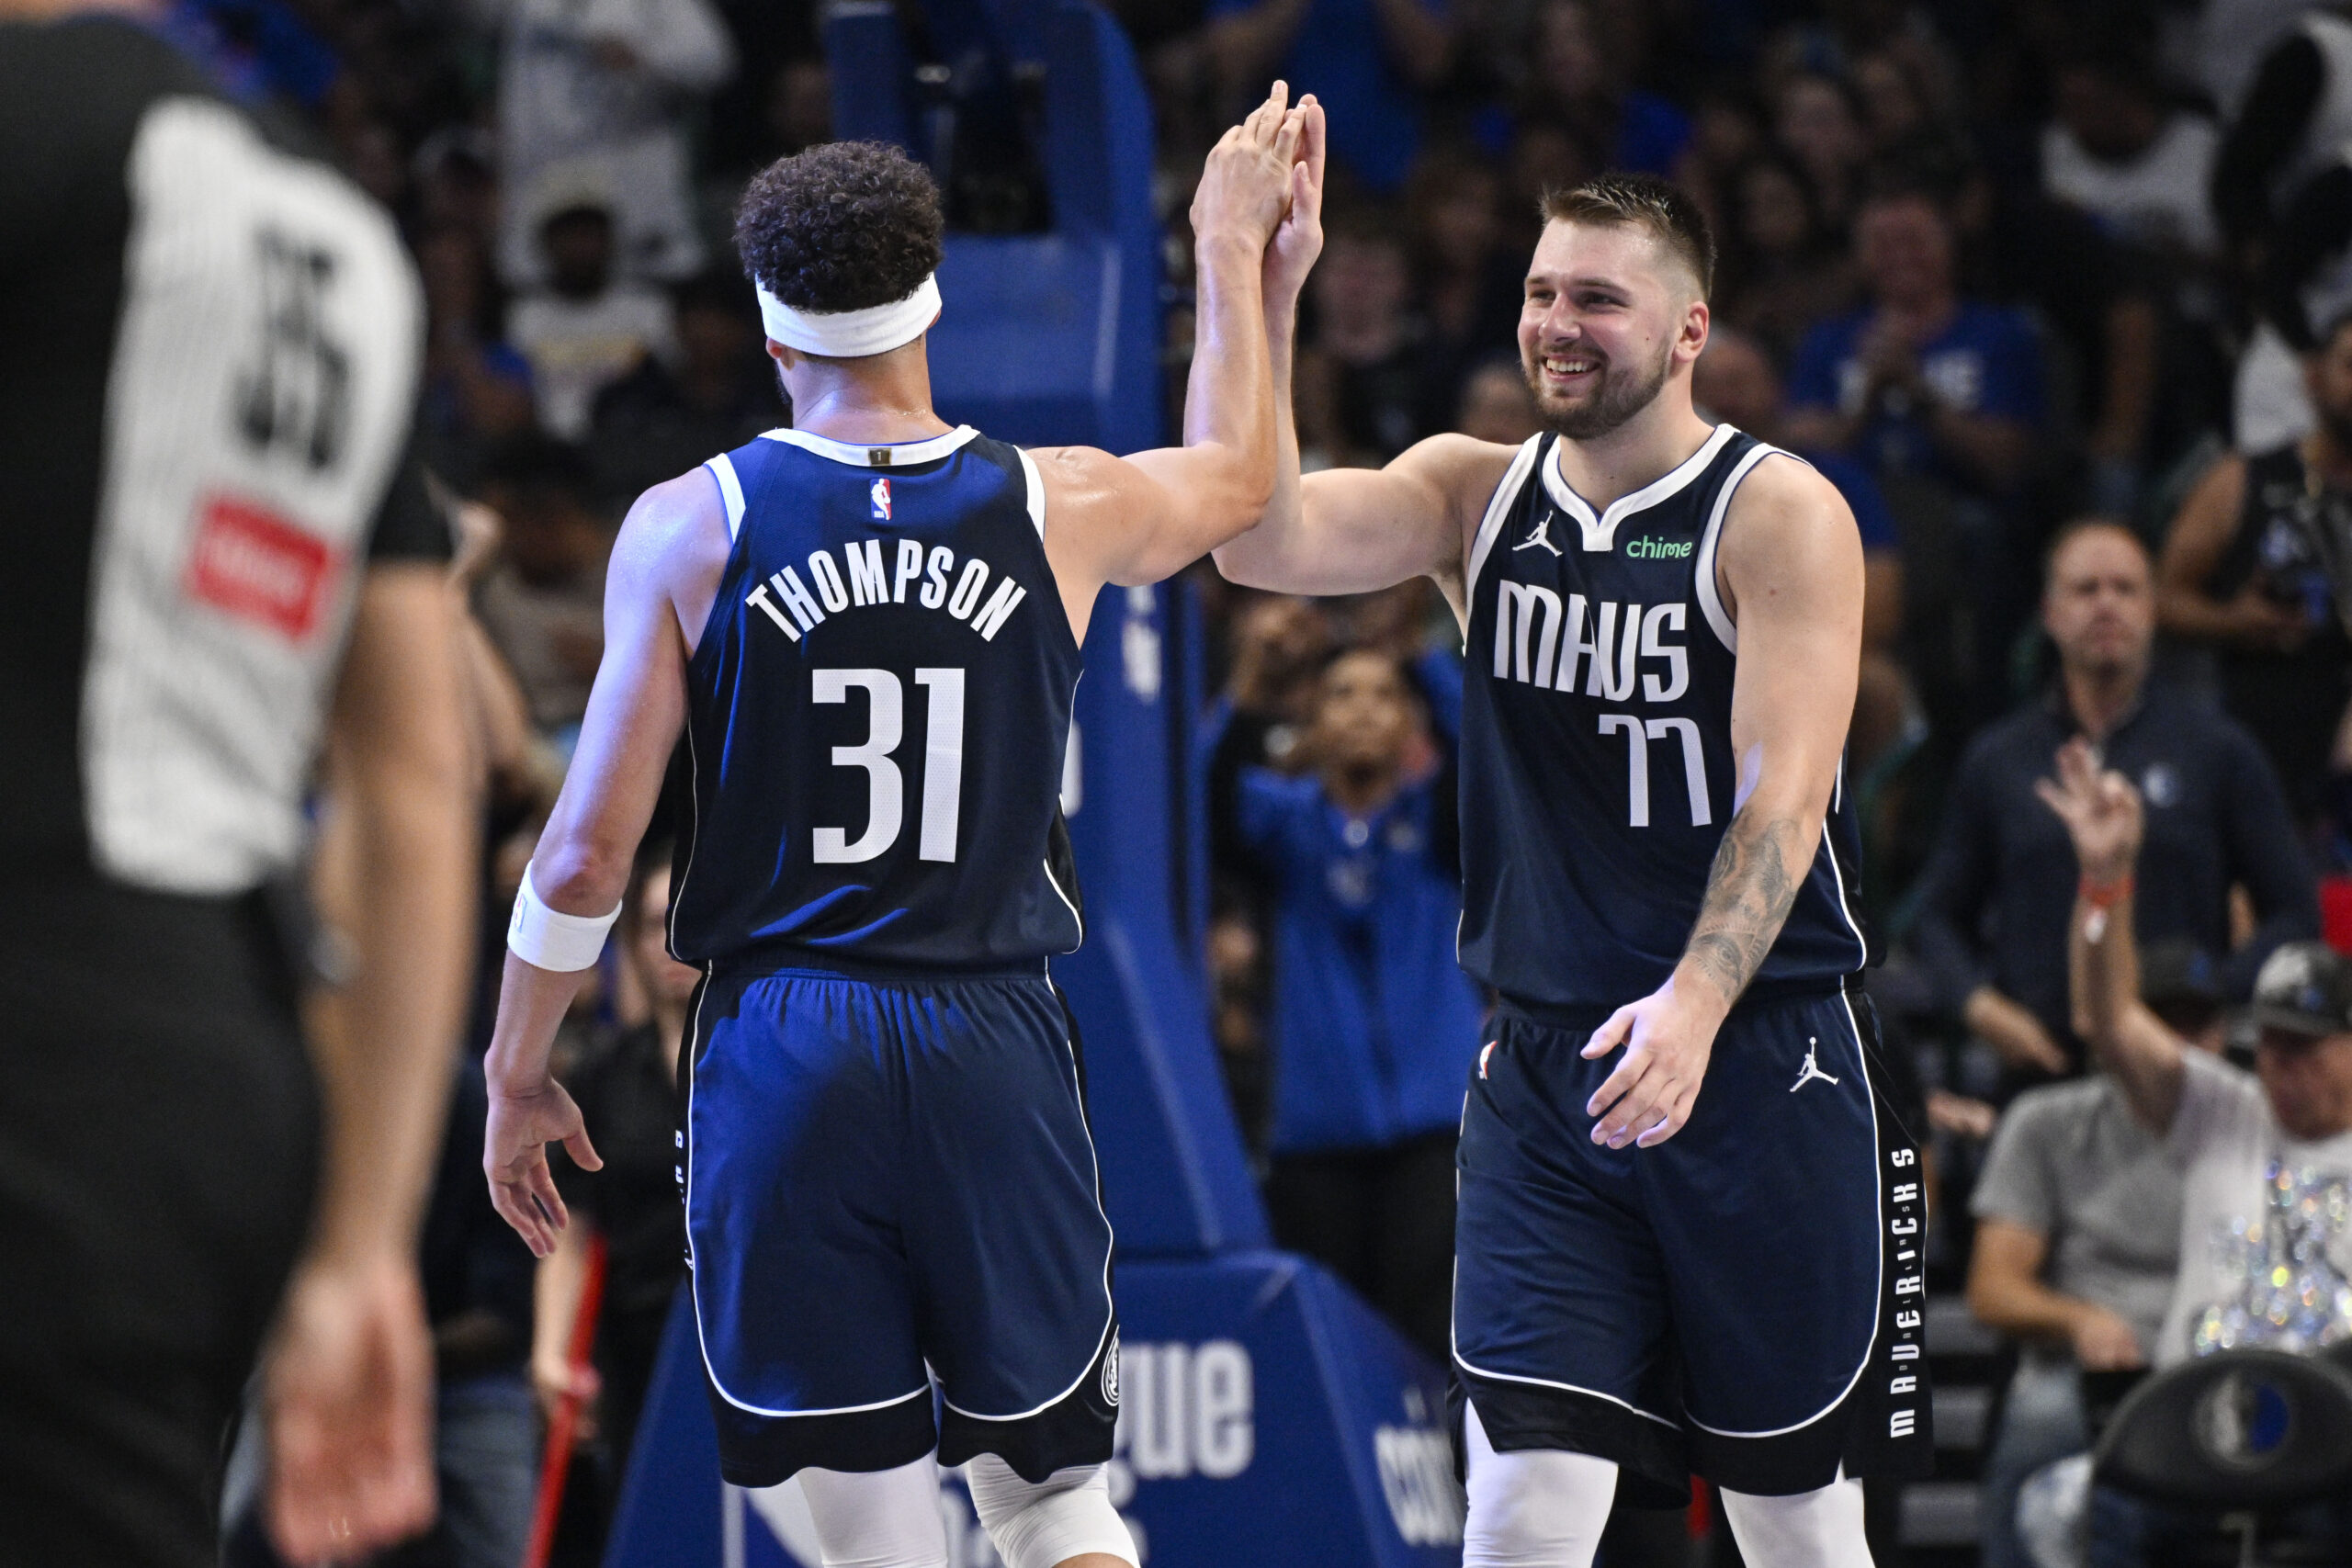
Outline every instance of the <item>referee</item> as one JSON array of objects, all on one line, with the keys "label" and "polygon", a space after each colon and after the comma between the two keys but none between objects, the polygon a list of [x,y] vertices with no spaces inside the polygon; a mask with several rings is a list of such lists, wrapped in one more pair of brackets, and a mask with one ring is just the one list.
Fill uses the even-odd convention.
[{"label": "referee", "polygon": [[[294,1559],[349,1558],[424,1525],[433,1506],[425,1441],[430,1360],[411,1258],[418,1200],[435,1141],[469,938],[470,807],[444,534],[403,455],[419,369],[420,294],[388,218],[322,163],[277,143],[149,28],[161,13],[57,0],[0,0],[0,1564],[208,1565],[217,1558],[213,1493],[222,1434],[267,1330],[276,1534]],[[357,857],[350,980],[297,1027],[299,927],[270,891],[297,867],[322,745],[328,792]]]}]

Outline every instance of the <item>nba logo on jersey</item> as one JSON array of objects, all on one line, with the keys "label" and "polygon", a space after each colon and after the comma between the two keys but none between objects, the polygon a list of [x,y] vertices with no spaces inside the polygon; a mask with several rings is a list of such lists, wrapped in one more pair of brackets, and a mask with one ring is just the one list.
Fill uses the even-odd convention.
[{"label": "nba logo on jersey", "polygon": [[892,506],[890,490],[890,480],[887,478],[876,478],[872,481],[870,489],[872,517],[876,520],[888,521],[891,517]]}]

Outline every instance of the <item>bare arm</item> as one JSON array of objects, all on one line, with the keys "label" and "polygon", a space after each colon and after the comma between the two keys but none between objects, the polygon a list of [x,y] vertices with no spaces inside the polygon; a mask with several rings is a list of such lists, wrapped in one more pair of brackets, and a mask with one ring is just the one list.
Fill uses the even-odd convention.
[{"label": "bare arm", "polygon": [[379,565],[367,573],[329,723],[327,772],[356,894],[338,914],[356,955],[349,986],[311,1009],[313,1046],[325,1103],[325,1141],[318,1213],[310,1249],[290,1285],[267,1380],[274,1457],[270,1516],[280,1547],[296,1562],[393,1540],[429,1518],[432,1503],[426,1404],[432,1364],[413,1264],[414,1235],[437,1146],[465,996],[472,928],[473,811],[453,597],[437,565]]},{"label": "bare arm", "polygon": [[2156,575],[2156,600],[2160,626],[2174,636],[2252,648],[2289,646],[2303,630],[2300,616],[2273,604],[2250,582],[2230,600],[2215,598],[2209,586],[2237,529],[2245,495],[2246,467],[2243,457],[2233,455],[2222,458],[2200,477],[2180,507],[2166,536]]},{"label": "bare arm", "polygon": [[[603,916],[618,905],[684,719],[689,626],[700,634],[725,563],[729,542],[716,484],[699,469],[649,491],[633,508],[617,538],[607,575],[605,653],[592,691],[572,763],[534,856],[531,883],[550,908],[577,916]],[[539,1258],[548,1257],[568,1216],[547,1164],[546,1145],[561,1141],[583,1168],[600,1165],[571,1098],[548,1073],[548,1057],[556,1032],[578,988],[582,974],[543,970],[509,952],[504,960],[497,1018],[486,1066],[491,1101],[484,1160],[494,1204]]]},{"label": "bare arm", "polygon": [[1332,469],[1302,478],[1295,417],[1296,321],[1298,298],[1319,250],[1324,142],[1321,110],[1310,101],[1303,160],[1310,174],[1306,204],[1293,204],[1306,219],[1286,223],[1268,253],[1264,288],[1277,451],[1274,488],[1255,526],[1216,549],[1219,571],[1235,583],[1279,592],[1324,594],[1374,591],[1421,575],[1436,576],[1460,607],[1465,536],[1514,456],[1513,449],[1447,434],[1421,441],[1379,470]]},{"label": "bare arm", "polygon": [[1835,487],[1801,462],[1766,459],[1736,491],[1722,534],[1719,581],[1740,638],[1730,725],[1739,785],[1735,815],[1721,841],[1685,953],[1660,991],[1619,1010],[1596,1033],[1583,1054],[1595,1058],[1626,1043],[1626,1057],[1588,1102],[1596,1143],[1656,1145],[1679,1130],[1699,1090],[1716,1031],[1775,942],[1817,851],[1859,680],[1864,568],[1856,526]]},{"label": "bare arm", "polygon": [[2053,1291],[2040,1276],[2049,1250],[2045,1235],[2013,1221],[1986,1217],[1977,1226],[1967,1287],[1967,1301],[1973,1315],[1986,1325],[2018,1337],[2054,1341],[2069,1346],[2085,1367],[2095,1371],[2143,1366],[2146,1358],[2130,1324],[2108,1307]]},{"label": "bare arm", "polygon": [[1278,82],[1266,100],[1221,139],[1204,169],[1193,210],[1199,291],[1195,347],[1185,409],[1183,446],[1117,457],[1089,447],[1040,448],[1034,454],[1046,491],[1046,547],[1074,630],[1082,639],[1094,598],[1104,584],[1136,585],[1162,581],[1250,525],[1262,508],[1274,479],[1274,434],[1261,279],[1265,247],[1288,211],[1294,188],[1306,179],[1296,155],[1304,131],[1304,115],[1283,107],[1286,88]]},{"label": "bare arm", "polygon": [[2070,924],[2070,973],[2075,1026],[2119,1087],[2139,1119],[2160,1135],[2169,1131],[2177,1112],[2186,1077],[2185,1044],[2141,1003],[2130,883],[2141,840],[2143,814],[2137,792],[2118,773],[2100,772],[2087,743],[2079,737],[2059,750],[2056,782],[2040,781],[2036,792],[2067,826],[2082,871],[2082,884]]}]

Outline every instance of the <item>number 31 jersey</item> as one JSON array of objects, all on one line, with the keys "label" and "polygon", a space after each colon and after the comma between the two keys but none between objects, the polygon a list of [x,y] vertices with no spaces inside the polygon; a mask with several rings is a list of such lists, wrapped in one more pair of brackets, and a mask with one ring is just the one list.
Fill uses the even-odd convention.
[{"label": "number 31 jersey", "polygon": [[[1459,949],[1465,969],[1512,999],[1560,1008],[1611,1010],[1656,990],[1680,958],[1698,914],[1711,867],[1738,797],[1730,723],[1738,636],[1716,589],[1716,546],[1735,488],[1773,449],[1724,423],[1675,470],[1598,513],[1565,483],[1551,434],[1530,439],[1499,483],[1471,553],[1461,791],[1464,908]],[[1856,840],[1841,766],[1822,841],[1782,931],[1750,987],[1750,994],[1833,990],[1866,960],[1856,908]]]},{"label": "number 31 jersey", "polygon": [[1043,487],[1027,454],[965,427],[922,443],[858,447],[779,429],[705,465],[726,503],[734,542],[709,621],[686,669],[694,809],[673,901],[671,945],[681,960],[929,969],[1026,968],[1079,945],[1082,925],[1058,796],[1080,658],[1045,554]]}]

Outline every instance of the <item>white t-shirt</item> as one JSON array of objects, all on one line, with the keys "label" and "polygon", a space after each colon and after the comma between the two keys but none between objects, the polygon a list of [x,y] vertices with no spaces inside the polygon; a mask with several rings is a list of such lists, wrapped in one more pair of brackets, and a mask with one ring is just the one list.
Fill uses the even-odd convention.
[{"label": "white t-shirt", "polygon": [[531,365],[540,423],[556,435],[576,443],[589,435],[596,393],[628,374],[650,354],[667,362],[676,358],[672,308],[666,295],[641,286],[620,282],[592,300],[574,300],[550,293],[533,294],[516,302],[509,312],[507,337]]},{"label": "white t-shirt", "polygon": [[[2231,1222],[2265,1216],[2267,1169],[2275,1160],[2302,1174],[2352,1177],[2352,1131],[2313,1142],[2293,1138],[2280,1127],[2255,1075],[2191,1049],[2184,1053],[2186,1068],[2178,1112],[2165,1142],[2184,1175],[2180,1271],[2154,1359],[2160,1370],[2188,1359],[2193,1325],[2207,1306],[2234,1300],[2242,1281],[2224,1263],[2215,1236],[2227,1234]],[[2338,1234],[2328,1252],[2336,1268],[2352,1273],[2352,1235]]]},{"label": "white t-shirt", "polygon": [[2083,209],[2124,240],[2156,248],[2175,246],[2197,255],[2211,255],[2219,247],[2218,229],[2210,207],[2209,187],[2221,136],[2211,121],[2190,114],[2174,114],[2166,121],[2154,141],[2136,157],[2123,162],[2102,160],[2086,152],[2064,125],[2052,124],[2043,130],[2041,149],[2044,186],[2051,197]]}]

